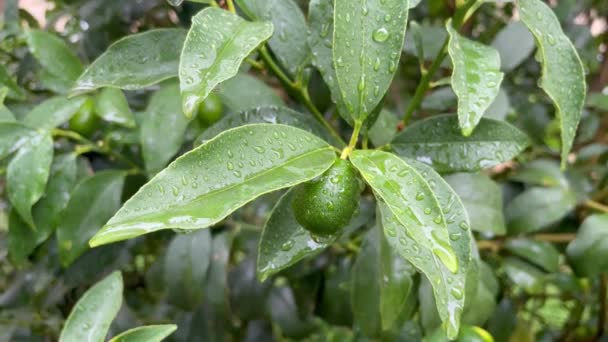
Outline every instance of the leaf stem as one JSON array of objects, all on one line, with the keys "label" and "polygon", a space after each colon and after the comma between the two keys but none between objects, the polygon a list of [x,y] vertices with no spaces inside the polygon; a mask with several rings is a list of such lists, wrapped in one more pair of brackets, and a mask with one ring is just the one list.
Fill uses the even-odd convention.
[{"label": "leaf stem", "polygon": [[341,155],[340,158],[343,159],[347,159],[351,152],[355,149],[362,126],[362,121],[360,120],[356,120],[354,124],[354,129],[349,142],[348,146],[343,150]]},{"label": "leaf stem", "polygon": [[261,57],[264,61],[270,68],[275,75],[284,83],[289,87],[294,90],[299,90],[298,85],[289,78],[283,71],[274,61],[269,52],[265,44],[259,49]]},{"label": "leaf stem", "polygon": [[331,136],[335,138],[343,146],[347,145],[342,138],[330,123],[324,118],[322,114],[312,102],[307,87],[302,87],[300,90],[301,96],[303,101],[306,106],[312,113],[319,122],[327,129]]},{"label": "leaf stem", "polygon": [[236,13],[235,7],[233,3],[233,0],[226,0],[227,8],[231,13]]},{"label": "leaf stem", "polygon": [[608,213],[608,206],[590,199],[583,203],[584,205],[585,206],[592,209],[603,212],[604,213]]},{"label": "leaf stem", "polygon": [[[553,243],[568,243],[576,238],[576,234],[572,233],[542,233],[536,234],[530,236],[531,239]],[[483,250],[492,250],[497,251],[501,249],[505,242],[510,239],[504,239],[485,240],[481,240],[477,241],[478,249]]]}]

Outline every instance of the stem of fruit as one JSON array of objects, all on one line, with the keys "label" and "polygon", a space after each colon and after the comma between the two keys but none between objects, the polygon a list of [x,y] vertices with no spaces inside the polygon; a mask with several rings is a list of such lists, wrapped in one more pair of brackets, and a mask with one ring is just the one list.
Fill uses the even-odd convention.
[{"label": "stem of fruit", "polygon": [[347,147],[343,149],[340,158],[345,160],[355,148],[358,141],[359,134],[362,127],[362,121],[358,120],[356,120],[354,124],[354,129]]}]

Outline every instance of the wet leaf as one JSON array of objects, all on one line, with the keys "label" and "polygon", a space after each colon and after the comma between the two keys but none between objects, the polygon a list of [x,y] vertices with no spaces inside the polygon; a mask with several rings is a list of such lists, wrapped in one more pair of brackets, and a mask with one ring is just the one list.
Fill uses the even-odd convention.
[{"label": "wet leaf", "polygon": [[141,119],[140,126],[140,135],[142,150],[144,161],[148,175],[152,176],[162,170],[181,148],[189,121],[183,114],[181,106],[179,87],[175,81],[164,86],[153,95]]},{"label": "wet leaf", "polygon": [[180,61],[179,72],[183,111],[187,117],[193,117],[197,111],[200,104],[218,84],[235,76],[243,60],[257,47],[271,36],[273,32],[273,25],[269,22],[248,22],[236,15],[218,8],[207,7],[191,19],[193,23],[185,42]]},{"label": "wet leaf", "polygon": [[87,92],[103,87],[110,87],[131,90],[141,89],[178,75],[178,67],[180,54],[186,35],[186,31],[182,29],[157,29],[130,35],[115,42],[87,68],[77,81],[71,92],[76,93]]},{"label": "wet leaf", "polygon": [[88,249],[87,242],[95,233],[120,207],[122,190],[125,177],[125,172],[114,170],[99,172],[81,182],[74,188],[57,228],[57,237],[59,248],[59,255],[63,266],[69,265]]},{"label": "wet leaf", "polygon": [[332,147],[320,139],[309,133],[293,127],[282,125],[255,124],[243,126],[223,132],[211,140],[180,157],[140,189],[90,242],[94,246],[126,239],[168,228],[195,229],[208,227],[218,222],[243,205],[263,194],[298,184],[319,176],[332,165],[336,157]]},{"label": "wet leaf", "polygon": [[187,234],[180,234],[176,235],[168,246],[164,262],[164,287],[167,293],[167,298],[168,302],[176,306],[185,310],[194,310],[202,303],[207,276],[207,272],[211,261],[212,243],[211,235],[209,230],[200,230]]},{"label": "wet leaf", "polygon": [[0,122],[0,161],[10,154],[14,152],[25,144],[31,139],[38,134],[36,131],[18,122],[4,122]]},{"label": "wet leaf", "polygon": [[506,231],[503,212],[503,206],[502,191],[499,185],[487,176],[481,174],[463,173],[457,173],[445,177],[445,179],[459,196],[463,203],[467,211],[470,220],[471,230],[499,235],[504,235]]},{"label": "wet leaf", "polygon": [[416,122],[408,127],[395,138],[392,143],[393,148],[398,155],[405,157],[412,158],[429,165],[440,172],[474,171],[491,167],[514,158],[529,145],[529,139],[525,134],[506,122],[482,118],[473,134],[468,137],[463,137],[459,132],[457,115],[440,115]]},{"label": "wet leaf", "polygon": [[506,71],[510,71],[514,69],[527,59],[534,50],[535,46],[534,36],[528,31],[523,23],[517,21],[508,23],[503,29],[498,32],[491,45],[500,53],[501,70]]},{"label": "wet leaf", "polygon": [[48,179],[53,156],[53,140],[48,132],[41,132],[29,138],[21,147],[8,166],[6,180],[8,197],[14,208],[28,225],[35,230],[35,225],[31,209],[34,204],[41,198],[44,193]]},{"label": "wet leaf", "polygon": [[[354,166],[358,169],[365,180],[374,190],[377,195],[384,201],[394,216],[401,224],[414,241],[433,252],[450,271],[456,273],[459,267],[457,258],[451,246],[448,231],[446,227],[446,219],[427,179],[408,163],[395,155],[386,152],[366,150],[357,150],[352,153],[350,158]],[[389,242],[397,239],[395,229],[387,231]]]},{"label": "wet leaf", "polygon": [[228,109],[235,113],[263,106],[284,106],[284,102],[274,89],[270,87],[257,78],[245,73],[239,73],[234,77],[221,83],[217,89],[217,93]]},{"label": "wet leaf", "polygon": [[548,272],[558,272],[559,260],[559,253],[555,247],[549,242],[523,238],[522,238],[508,240],[504,245],[505,249],[513,254],[522,258],[544,269]]},{"label": "wet leaf", "polygon": [[22,122],[30,127],[40,129],[48,130],[59,126],[69,121],[72,116],[76,114],[83,105],[87,99],[86,97],[79,97],[70,99],[61,96],[48,99],[35,107],[23,117]]},{"label": "wet leaf", "polygon": [[306,257],[318,254],[332,243],[335,239],[321,240],[317,241],[313,239],[308,231],[298,223],[294,215],[291,204],[293,196],[293,191],[289,191],[279,200],[270,215],[264,227],[259,243],[257,261],[257,274],[259,279],[263,281],[268,277],[292,265]]},{"label": "wet leaf", "polygon": [[562,168],[566,165],[568,154],[572,147],[577,128],[585,101],[586,87],[584,68],[576,50],[569,38],[563,33],[559,21],[549,6],[540,0],[522,0],[518,2],[522,21],[528,28],[534,36],[539,50],[538,54],[542,65],[542,77],[540,81],[540,86],[552,100],[556,108],[556,114],[559,119],[561,130],[561,146]]},{"label": "wet leaf", "polygon": [[159,342],[171,334],[177,329],[176,325],[169,324],[167,325],[153,325],[138,327],[124,332],[112,338],[109,342]]},{"label": "wet leaf", "polygon": [[493,48],[461,36],[453,27],[450,19],[445,26],[450,36],[448,50],[453,66],[451,81],[452,88],[458,97],[458,109],[459,125],[464,136],[470,136],[481,118],[497,96],[504,75],[500,70],[500,54]]},{"label": "wet leaf", "polygon": [[253,108],[239,113],[233,113],[225,116],[212,126],[203,132],[197,139],[197,145],[216,136],[225,130],[249,124],[262,123],[287,125],[297,127],[318,136],[323,137],[330,142],[335,143],[334,139],[328,136],[327,131],[310,115],[297,112],[287,107],[265,106]]},{"label": "wet leaf", "polygon": [[71,48],[67,46],[63,40],[54,34],[48,32],[37,30],[30,30],[25,33],[25,37],[31,52],[43,68],[48,73],[64,85],[63,88],[68,89],[70,88],[83,71],[83,67],[80,61]]},{"label": "wet leaf", "polygon": [[130,109],[126,98],[124,94],[121,90],[113,88],[103,88],[96,99],[95,105],[95,113],[106,121],[130,128],[135,128],[135,120],[133,114]]},{"label": "wet leaf", "polygon": [[523,192],[508,203],[505,209],[505,216],[510,234],[535,232],[542,229],[558,221],[568,214],[576,205],[577,201],[576,194],[568,188],[556,187],[549,188],[533,187]]},{"label": "wet leaf", "polygon": [[306,37],[308,29],[305,18],[297,3],[292,0],[236,0],[240,8],[246,13],[249,18],[256,20],[262,20],[271,22],[275,28],[272,37],[268,40],[268,44],[281,65],[288,71],[290,75],[295,76],[299,70],[305,63],[310,54],[309,48],[306,42]]},{"label": "wet leaf", "polygon": [[59,338],[59,342],[70,342],[74,341],[91,342],[104,341],[112,321],[117,314],[122,304],[123,281],[120,272],[116,271],[111,274],[91,287],[78,301],[70,313]]},{"label": "wet leaf", "polygon": [[606,271],[608,267],[608,214],[594,215],[587,217],[583,223],[579,228],[576,238],[567,246],[566,253],[570,264],[574,269],[577,275],[584,277],[591,277]]},{"label": "wet leaf", "polygon": [[333,43],[333,63],[335,67],[336,77],[348,113],[353,120],[364,121],[367,117],[380,102],[387,90],[397,69],[403,45],[407,24],[409,5],[409,0],[368,0],[363,2],[348,0],[335,0]]}]

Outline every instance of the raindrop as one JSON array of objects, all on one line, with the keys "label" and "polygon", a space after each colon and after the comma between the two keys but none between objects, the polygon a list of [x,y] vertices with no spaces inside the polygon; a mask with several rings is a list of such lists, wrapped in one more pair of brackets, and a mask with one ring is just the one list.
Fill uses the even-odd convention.
[{"label": "raindrop", "polygon": [[281,245],[281,250],[286,251],[288,251],[292,249],[294,245],[294,241],[293,240],[289,240],[287,241]]},{"label": "raindrop", "polygon": [[460,239],[461,235],[461,233],[451,233],[449,236],[452,241],[456,241]]},{"label": "raindrop", "polygon": [[427,208],[424,209],[424,213],[427,215],[430,215],[431,213],[431,209],[427,207]]},{"label": "raindrop", "polygon": [[234,166],[232,162],[228,162],[227,165],[227,169],[229,170],[233,170],[234,168]]},{"label": "raindrop", "polygon": [[[423,200],[425,197],[424,193],[422,192],[418,192],[416,196],[416,200],[419,201]],[[426,212],[426,209],[425,210]]]},{"label": "raindrop", "polygon": [[453,288],[452,288],[450,292],[454,298],[458,299],[462,299],[463,297],[463,292],[459,289],[455,287]]},{"label": "raindrop", "polygon": [[179,192],[179,189],[177,187],[173,186],[172,188],[172,192],[174,196],[178,196]]},{"label": "raindrop", "polygon": [[387,29],[383,27],[380,28],[374,31],[372,36],[374,41],[378,42],[382,42],[386,41],[389,37],[390,35]]},{"label": "raindrop", "polygon": [[462,221],[459,225],[460,228],[464,230],[468,230],[469,228],[468,224],[464,221]]}]

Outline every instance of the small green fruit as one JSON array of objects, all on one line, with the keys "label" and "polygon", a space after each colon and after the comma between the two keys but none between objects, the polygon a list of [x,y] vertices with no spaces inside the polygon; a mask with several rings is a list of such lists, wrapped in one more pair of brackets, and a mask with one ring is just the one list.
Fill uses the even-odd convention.
[{"label": "small green fruit", "polygon": [[98,127],[100,122],[100,118],[94,113],[94,101],[88,97],[76,114],[70,119],[69,124],[69,129],[83,136],[88,137],[92,135]]},{"label": "small green fruit", "polygon": [[296,220],[306,229],[315,235],[322,236],[330,236],[335,234],[349,223],[359,204],[361,188],[357,172],[352,166],[350,161],[339,159],[323,175],[316,179],[296,187],[292,205]]},{"label": "small green fruit", "polygon": [[198,111],[198,119],[201,124],[205,126],[209,126],[221,119],[223,112],[223,106],[221,100],[217,94],[210,93],[206,99],[200,104]]},{"label": "small green fruit", "polygon": [[458,335],[457,342],[494,342],[492,335],[485,330],[479,327],[475,326],[462,326]]}]

